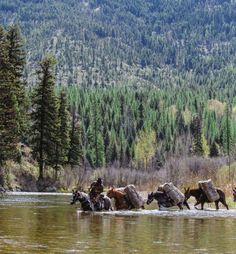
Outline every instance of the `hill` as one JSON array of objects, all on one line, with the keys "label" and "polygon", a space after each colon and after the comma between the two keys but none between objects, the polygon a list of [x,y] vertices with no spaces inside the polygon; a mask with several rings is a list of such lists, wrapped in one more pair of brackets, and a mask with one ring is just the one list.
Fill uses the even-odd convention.
[{"label": "hill", "polygon": [[152,84],[162,86],[168,83],[177,84],[183,82],[195,85],[216,84],[223,85],[232,82],[232,76],[235,72],[233,67],[236,61],[236,2],[228,0],[223,1],[217,0],[149,0],[145,1],[137,0],[55,0],[1,0],[0,5],[0,22],[6,25],[12,22],[19,23],[26,38],[28,66],[26,73],[31,83],[34,79],[33,71],[36,62],[47,52],[55,54],[58,60],[57,71],[57,77],[60,84],[73,84],[78,83],[82,86],[103,86],[117,84],[130,84],[143,85]]}]

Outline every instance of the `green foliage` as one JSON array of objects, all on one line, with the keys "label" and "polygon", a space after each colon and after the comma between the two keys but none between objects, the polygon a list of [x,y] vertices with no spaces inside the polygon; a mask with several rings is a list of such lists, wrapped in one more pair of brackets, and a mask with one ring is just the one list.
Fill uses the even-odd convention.
[{"label": "green foliage", "polygon": [[191,124],[191,131],[193,136],[193,140],[192,149],[193,153],[200,156],[203,156],[205,152],[204,151],[204,146],[203,141],[204,143],[204,137],[202,131],[202,123],[200,118],[197,114],[197,116],[194,116],[194,117]]},{"label": "green foliage", "polygon": [[[133,1],[128,0],[92,1],[62,0],[55,1],[15,0],[0,0],[0,15],[5,25],[13,21],[21,24],[23,32],[27,39],[30,52],[27,73],[30,83],[33,83],[32,76],[32,66],[41,56],[46,48],[58,57],[59,63],[56,71],[59,82],[71,85],[79,82],[84,88],[91,85],[95,87],[120,83],[132,84],[136,86],[143,84],[164,86],[169,83],[173,86],[186,82],[192,86],[196,84],[201,86],[211,82],[213,87],[219,87],[233,86],[235,78],[235,68],[233,64],[236,58],[236,48],[235,43],[236,23],[234,10],[236,6],[235,1],[225,1],[213,0],[209,1],[189,0],[149,0],[143,1],[139,0]],[[214,88],[211,91],[211,97],[214,97]]]},{"label": "green foliage", "polygon": [[70,134],[70,143],[68,157],[68,162],[72,165],[80,165],[82,161],[83,157],[82,144],[82,130],[78,116],[76,110],[75,105],[73,105],[71,115],[72,113],[72,120]]},{"label": "green foliage", "polygon": [[14,86],[12,87],[13,91],[11,91],[15,94],[19,110],[19,131],[21,136],[21,140],[24,140],[28,127],[28,117],[26,113],[28,108],[28,100],[26,95],[25,84],[23,80],[23,77],[25,65],[25,60],[26,56],[24,48],[24,41],[23,41],[19,26],[15,25],[11,25],[8,29],[7,34],[8,45],[7,50],[8,51],[9,63],[11,67],[12,73],[14,77]]},{"label": "green foliage", "polygon": [[58,115],[59,120],[57,133],[58,142],[56,150],[57,150],[57,155],[56,155],[58,163],[60,164],[64,164],[68,159],[68,155],[70,144],[70,125],[69,127],[70,119],[70,115],[68,101],[65,91],[60,92],[59,110]]},{"label": "green foliage", "polygon": [[228,156],[230,154],[233,140],[233,136],[232,119],[232,114],[231,109],[229,104],[227,103],[225,107],[224,116],[223,114],[221,125],[221,139],[224,151]]},{"label": "green foliage", "polygon": [[[40,177],[43,176],[44,167],[48,165],[57,166],[63,164],[67,161],[72,165],[89,165],[94,168],[113,164],[124,167],[133,166],[132,160],[148,169],[151,157],[156,156],[161,160],[173,155],[188,155],[191,145],[194,153],[202,156],[227,154],[227,136],[232,144],[236,144],[236,88],[234,84],[236,73],[233,66],[216,67],[216,62],[207,69],[202,62],[197,45],[203,49],[200,41],[193,47],[183,47],[181,43],[186,43],[187,33],[182,35],[180,46],[189,52],[182,52],[180,64],[176,64],[172,54],[168,55],[166,51],[171,50],[172,40],[171,33],[160,33],[165,26],[158,28],[160,32],[159,36],[168,36],[169,44],[161,44],[161,40],[153,40],[151,45],[148,41],[149,29],[144,36],[141,24],[138,30],[135,23],[132,32],[127,27],[111,31],[112,40],[109,36],[108,25],[103,29],[95,22],[91,24],[85,19],[81,27],[89,25],[92,30],[84,30],[81,39],[76,41],[82,30],[76,31],[70,38],[62,33],[70,31],[70,17],[68,17],[68,26],[66,30],[58,32],[52,41],[46,40],[52,46],[46,47],[59,54],[59,64],[54,68],[55,61],[50,57],[46,57],[40,64],[38,75],[38,83],[32,92],[31,122],[27,125],[32,126],[28,141],[40,166]],[[12,158],[17,144],[25,136],[21,121],[27,105],[23,103],[21,108],[20,101],[26,102],[23,91],[24,85],[22,77],[24,66],[24,53],[21,36],[17,27],[13,26],[6,30],[0,29],[0,57],[1,70],[0,119],[6,119],[0,122],[1,147],[10,147],[2,150],[1,160]],[[70,81],[76,80],[80,84],[65,87],[63,93],[59,82],[56,90],[54,71],[56,71],[58,80],[64,80],[60,73],[73,73]],[[32,28],[33,33],[38,39],[34,44],[34,48],[46,38],[51,37],[51,30],[47,30],[48,34],[38,33]],[[157,41],[166,49],[161,53],[152,47]],[[112,5],[114,1],[102,2],[100,10],[103,16],[103,7]],[[146,20],[148,15],[141,14],[144,8],[140,8],[140,19]],[[26,70],[28,81],[31,82],[29,68],[31,61]],[[232,107],[224,108],[229,96]],[[137,5],[145,8],[146,4],[138,0]],[[204,49],[204,55],[211,58],[211,53]],[[97,13],[93,18],[102,22]],[[115,47],[114,44],[119,35],[120,41]],[[198,38],[188,37],[193,43]],[[68,9],[74,0],[69,0]],[[120,15],[129,12],[126,8]],[[43,8],[40,1],[35,4]],[[55,22],[53,18],[46,26]],[[167,0],[166,11],[170,8]],[[28,26],[23,23],[23,31]],[[126,36],[126,42],[123,33],[134,37]],[[159,13],[165,12],[157,7]],[[29,25],[31,18],[27,13]],[[168,18],[166,24],[170,30]],[[188,57],[194,52],[194,58]],[[88,8],[95,8],[90,3]],[[34,50],[31,56],[36,57]],[[71,110],[69,117],[68,106]],[[29,49],[33,45],[29,42]],[[44,18],[48,19],[46,12]],[[134,6],[133,1],[129,6]],[[61,51],[62,41],[64,46]],[[121,44],[124,51],[120,50]],[[53,17],[57,20],[57,14]],[[198,27],[199,33],[202,28]],[[53,2],[52,6],[58,4]],[[213,58],[219,54],[215,53]],[[97,1],[94,6],[98,6]],[[126,15],[122,18],[126,20]],[[60,40],[63,35],[64,40]],[[68,38],[73,39],[73,43]],[[175,1],[174,6],[178,5]]]},{"label": "green foliage", "polygon": [[56,160],[56,144],[59,143],[57,134],[58,126],[58,100],[56,96],[55,89],[55,82],[54,71],[55,59],[48,56],[43,59],[40,63],[40,68],[38,72],[38,78],[39,80],[32,97],[32,113],[31,115],[33,123],[32,124],[32,142],[34,155],[37,160],[39,164],[40,169],[39,178],[43,178],[44,166],[53,164]]},{"label": "green foliage", "polygon": [[17,153],[17,144],[19,141],[19,109],[18,104],[14,90],[16,83],[14,72],[9,58],[8,51],[9,41],[7,37],[6,31],[0,26],[0,162],[1,166],[7,159],[16,159]]},{"label": "green foliage", "polygon": [[99,111],[99,103],[97,98],[95,97],[93,101],[92,102],[90,115],[91,113],[91,115],[89,127],[87,133],[88,137],[87,156],[91,166],[97,168],[95,167],[100,167],[104,166],[105,160],[105,153],[104,140],[102,134],[101,114]]},{"label": "green foliage", "polygon": [[143,165],[146,170],[151,159],[155,154],[156,150],[156,138],[155,131],[153,130],[146,130],[144,131],[140,131],[139,135],[137,136],[134,148],[135,158],[134,158],[137,163]]}]

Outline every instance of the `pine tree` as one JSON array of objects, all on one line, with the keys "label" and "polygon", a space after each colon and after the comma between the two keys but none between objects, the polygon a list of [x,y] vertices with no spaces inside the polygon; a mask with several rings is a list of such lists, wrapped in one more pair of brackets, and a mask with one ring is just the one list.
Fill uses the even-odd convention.
[{"label": "pine tree", "polygon": [[140,103],[138,109],[139,115],[138,119],[137,128],[138,131],[143,129],[144,123],[144,111],[143,100],[141,99],[139,103]]},{"label": "pine tree", "polygon": [[202,156],[204,155],[203,141],[202,128],[202,122],[199,116],[198,115],[194,117],[191,124],[191,132],[193,136],[193,142],[192,147],[193,153],[197,155]]},{"label": "pine tree", "polygon": [[75,165],[80,165],[83,157],[82,142],[82,132],[81,123],[78,116],[75,105],[73,105],[72,108],[72,118],[70,136],[70,143],[68,157],[68,161],[72,166]]},{"label": "pine tree", "polygon": [[222,126],[222,138],[224,151],[227,155],[228,156],[229,174],[229,181],[232,180],[231,177],[231,161],[230,154],[231,156],[232,139],[232,118],[231,120],[232,113],[231,108],[229,103],[227,103],[225,108]]},{"label": "pine tree", "polygon": [[9,61],[9,57],[7,51],[8,46],[8,42],[6,37],[6,33],[2,27],[0,27],[0,164],[2,165],[6,160],[11,159],[15,159],[17,154],[17,144],[19,141],[19,110],[18,105],[14,91],[12,88],[15,84],[14,76],[13,74],[12,67]]},{"label": "pine tree", "polygon": [[210,157],[215,157],[219,156],[219,148],[218,144],[215,143],[217,142],[213,142],[210,147]]},{"label": "pine tree", "polygon": [[20,29],[18,25],[12,25],[8,28],[7,35],[8,45],[7,50],[8,52],[9,62],[12,68],[12,74],[14,78],[14,85],[11,87],[16,97],[17,102],[19,109],[19,129],[22,140],[23,139],[28,127],[28,117],[26,113],[28,108],[29,102],[26,94],[25,83],[23,79],[23,74],[25,66],[26,59],[26,54],[24,48],[24,42],[21,35]]},{"label": "pine tree", "polygon": [[69,129],[70,115],[68,108],[69,107],[68,102],[67,96],[65,92],[66,91],[62,91],[60,97],[59,117],[59,128],[60,148],[60,157],[59,161],[62,163],[64,163],[67,159],[70,141]]},{"label": "pine tree", "polygon": [[98,102],[96,98],[93,102],[92,110],[91,115],[91,120],[90,125],[88,129],[88,135],[87,133],[88,139],[88,145],[87,156],[91,166],[95,168],[104,166],[105,162],[105,150],[103,137],[102,132],[101,119],[98,108],[99,108]]},{"label": "pine tree", "polygon": [[57,178],[58,165],[61,165],[67,162],[70,142],[70,125],[69,127],[70,121],[70,114],[68,109],[68,105],[67,96],[66,94],[63,90],[60,94],[58,120],[57,138],[56,149],[55,168],[56,172],[56,176]]},{"label": "pine tree", "polygon": [[56,96],[55,89],[55,81],[54,70],[55,60],[53,57],[47,56],[40,63],[40,68],[38,72],[38,79],[39,81],[37,86],[32,97],[32,115],[31,113],[32,121],[32,134],[33,138],[32,142],[33,146],[33,153],[39,164],[39,179],[42,179],[44,176],[44,169],[45,165],[53,165],[56,159],[56,145],[58,141],[57,137],[58,123],[58,100]]}]

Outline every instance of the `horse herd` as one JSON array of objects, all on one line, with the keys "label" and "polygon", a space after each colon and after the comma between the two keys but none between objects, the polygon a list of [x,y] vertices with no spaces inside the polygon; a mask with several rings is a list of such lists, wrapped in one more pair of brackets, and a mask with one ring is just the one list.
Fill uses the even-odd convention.
[{"label": "horse herd", "polygon": [[[100,197],[98,202],[95,204],[91,201],[89,195],[84,192],[79,190],[73,191],[71,204],[75,204],[78,200],[81,205],[81,209],[84,211],[101,211],[105,210],[106,211],[113,210],[111,199],[114,198],[115,204],[115,210],[130,210],[134,208],[131,203],[127,197],[123,192],[118,189],[112,187],[107,191],[106,195],[101,195],[101,199]],[[147,205],[151,204],[154,199],[156,200],[159,208],[164,207],[172,207],[176,205],[182,210],[184,205],[189,209],[190,209],[189,205],[187,201],[191,196],[195,198],[196,202],[193,206],[197,209],[200,209],[197,207],[200,203],[202,211],[204,208],[204,203],[211,203],[202,189],[200,188],[195,189],[185,188],[185,193],[184,191],[185,198],[183,202],[176,204],[167,196],[165,192],[159,191],[152,192],[148,194],[146,203]],[[215,201],[215,205],[217,210],[219,209],[219,203],[222,203],[224,207],[228,210],[229,208],[226,202],[225,193],[220,189],[216,189],[219,195],[219,199]],[[236,201],[236,187],[233,192]],[[144,209],[144,206],[140,207],[140,208]]]}]

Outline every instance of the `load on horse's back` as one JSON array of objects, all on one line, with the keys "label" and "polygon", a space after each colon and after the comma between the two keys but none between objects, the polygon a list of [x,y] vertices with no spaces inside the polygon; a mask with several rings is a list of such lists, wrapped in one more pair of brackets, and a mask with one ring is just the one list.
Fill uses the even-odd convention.
[{"label": "load on horse's back", "polygon": [[226,200],[225,193],[220,189],[215,187],[210,178],[209,180],[199,181],[198,184],[198,188],[195,189],[185,188],[185,198],[186,202],[192,195],[196,200],[196,204],[195,202],[194,206],[197,210],[198,209],[197,205],[201,204],[201,210],[203,210],[205,202],[206,203],[210,203],[215,202],[216,209],[218,210],[219,208],[219,202],[220,202],[226,207],[227,211],[229,208],[226,202]]},{"label": "load on horse's back", "polygon": [[159,186],[156,192],[152,192],[148,194],[147,202],[148,206],[154,199],[156,199],[158,204],[159,208],[164,207],[168,208],[176,205],[182,210],[184,204],[189,210],[190,208],[187,202],[183,193],[176,187],[170,182],[171,183],[166,183],[163,185]]},{"label": "load on horse's back", "polygon": [[115,200],[115,206],[117,210],[129,209],[128,210],[135,208],[137,209],[141,208],[144,209],[144,203],[143,199],[137,191],[134,185],[127,185],[126,187],[122,188],[114,188],[112,187],[108,190],[107,195],[110,198],[114,198]]}]

